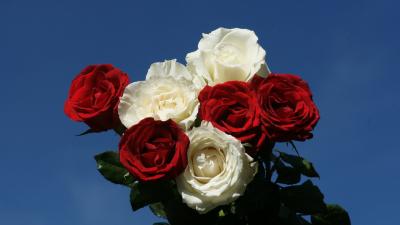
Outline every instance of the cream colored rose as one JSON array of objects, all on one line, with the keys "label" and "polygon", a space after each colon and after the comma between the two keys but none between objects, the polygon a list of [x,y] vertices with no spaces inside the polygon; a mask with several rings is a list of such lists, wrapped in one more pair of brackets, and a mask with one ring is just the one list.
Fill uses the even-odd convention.
[{"label": "cream colored rose", "polygon": [[189,70],[203,79],[203,85],[207,84],[212,86],[212,85],[232,80],[249,81],[255,74],[265,77],[270,73],[265,61],[266,52],[258,43],[258,38],[253,31],[245,29],[234,28],[234,29],[219,28],[208,34],[204,34],[198,45],[198,50],[187,54],[186,59]]},{"label": "cream colored rose", "polygon": [[145,81],[134,82],[127,86],[119,102],[118,111],[119,117],[122,123],[128,128],[137,123],[141,120],[147,117],[152,117],[158,120],[166,120],[171,119],[180,125],[183,129],[188,130],[191,126],[196,118],[199,104],[197,98],[199,89],[193,81],[193,77],[188,71],[185,66],[173,60],[163,62],[155,63],[150,66]]},{"label": "cream colored rose", "polygon": [[237,139],[215,128],[209,122],[203,122],[201,126],[193,129],[187,133],[190,140],[190,145],[187,153],[188,161],[188,165],[184,172],[176,179],[178,190],[181,193],[183,201],[190,207],[197,210],[200,213],[206,213],[218,206],[230,203],[243,194],[248,183],[252,180],[257,169],[257,162],[252,162],[253,158],[246,154],[243,146]]}]

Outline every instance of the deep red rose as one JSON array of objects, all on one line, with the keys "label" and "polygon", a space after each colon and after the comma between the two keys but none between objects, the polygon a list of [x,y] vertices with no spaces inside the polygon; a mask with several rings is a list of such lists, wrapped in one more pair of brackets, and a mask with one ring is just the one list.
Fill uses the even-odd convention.
[{"label": "deep red rose", "polygon": [[102,64],[98,65],[91,65],[85,68],[82,72],[78,74],[72,82],[67,99],[65,103],[64,110],[65,114],[74,121],[84,122],[94,131],[102,131],[114,128],[120,124],[117,110],[119,99],[122,95],[125,88],[129,84],[129,79],[127,74],[109,64]]},{"label": "deep red rose", "polygon": [[124,134],[119,145],[120,157],[120,161],[129,172],[141,181],[151,181],[167,179],[173,179],[183,172],[187,165],[187,150],[190,142],[189,139],[182,129],[172,120],[162,121],[157,121],[152,118],[146,118],[129,128]]},{"label": "deep red rose", "polygon": [[257,101],[256,95],[248,83],[240,81],[229,81],[213,86],[206,86],[200,93],[198,98],[200,102],[199,116],[202,120],[209,121],[218,129],[235,137],[243,143],[250,143],[253,147],[249,149],[251,154],[258,150],[264,145],[266,137],[265,133],[261,132],[260,111]]},{"label": "deep red rose", "polygon": [[252,87],[257,91],[258,102],[262,110],[261,113],[261,120],[266,133],[267,133],[270,140],[280,142],[295,140],[303,141],[312,137],[312,131],[320,117],[319,112],[313,101],[310,89],[307,83],[299,77],[295,75],[285,74],[271,74],[265,79],[255,75],[251,82]]}]

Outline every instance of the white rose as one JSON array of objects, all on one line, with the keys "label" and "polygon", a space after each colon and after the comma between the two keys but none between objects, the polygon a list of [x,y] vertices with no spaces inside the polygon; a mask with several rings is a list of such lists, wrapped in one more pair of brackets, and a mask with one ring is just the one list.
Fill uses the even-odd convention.
[{"label": "white rose", "polygon": [[258,38],[253,31],[245,29],[234,28],[234,29],[219,28],[208,34],[204,34],[198,45],[198,50],[187,54],[186,59],[189,70],[203,79],[203,85],[207,84],[212,86],[212,85],[232,80],[249,81],[255,74],[265,77],[270,73],[265,61],[266,52],[258,43]]},{"label": "white rose", "polygon": [[195,120],[197,115],[199,103],[197,98],[199,89],[193,82],[193,78],[184,65],[179,63],[174,60],[169,61],[154,63],[149,68],[145,81],[134,82],[128,85],[124,91],[119,103],[118,110],[119,117],[123,125],[128,128],[137,123],[141,120],[147,117],[152,117],[158,120],[164,120],[172,119],[181,126],[185,130],[189,129]]},{"label": "white rose", "polygon": [[193,129],[187,133],[190,140],[190,145],[187,153],[188,157],[188,165],[184,172],[176,179],[178,190],[181,193],[183,201],[190,207],[197,210],[200,213],[206,213],[218,206],[228,204],[235,200],[244,193],[247,185],[253,178],[257,169],[257,164],[250,156],[245,153],[245,150],[240,141],[229,135],[215,128],[209,122],[203,122],[201,126]]}]

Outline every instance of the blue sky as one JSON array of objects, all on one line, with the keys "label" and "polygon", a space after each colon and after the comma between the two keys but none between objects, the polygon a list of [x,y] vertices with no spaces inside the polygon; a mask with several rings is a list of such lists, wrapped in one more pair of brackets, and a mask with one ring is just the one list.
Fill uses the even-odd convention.
[{"label": "blue sky", "polygon": [[339,203],[349,210],[354,225],[388,225],[398,223],[400,179],[399,144],[400,79],[398,73],[400,55],[399,2],[394,0],[368,1],[321,1],[313,0],[297,1],[161,1],[76,1],[36,1],[0,0],[0,36],[1,114],[0,201],[0,224],[15,225],[93,225],[126,224],[147,225],[158,220],[146,208],[132,214],[126,188],[107,183],[96,171],[93,155],[103,151],[117,148],[118,137],[111,132],[81,137],[73,136],[86,129],[85,125],[70,121],[63,113],[63,106],[71,80],[86,65],[96,63],[111,63],[128,73],[133,81],[143,79],[150,63],[175,58],[184,63],[185,54],[195,49],[202,32],[209,32],[220,26],[249,28],[256,31],[262,46],[267,50],[267,61],[273,72],[299,74],[310,83],[322,117],[315,131],[315,139],[298,145],[302,154],[314,163],[322,178],[317,182],[329,202]]}]

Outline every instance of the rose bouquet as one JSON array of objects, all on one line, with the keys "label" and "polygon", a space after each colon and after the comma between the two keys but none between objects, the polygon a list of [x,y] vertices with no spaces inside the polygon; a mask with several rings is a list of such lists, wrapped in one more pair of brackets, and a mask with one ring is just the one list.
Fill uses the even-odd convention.
[{"label": "rose bouquet", "polygon": [[[172,225],[198,225],[228,224],[248,225],[259,224],[284,225],[311,224],[316,225],[350,225],[350,220],[346,211],[339,206],[325,203],[323,195],[310,179],[319,177],[312,163],[299,156],[293,141],[304,141],[313,137],[312,132],[319,119],[319,112],[314,102],[308,84],[297,75],[271,73],[265,61],[266,52],[258,43],[258,39],[254,32],[246,29],[230,29],[220,28],[202,36],[196,51],[187,54],[186,66],[174,60],[154,63],[150,66],[145,80],[130,83],[127,74],[109,64],[93,65],[87,67],[73,80],[65,106],[65,113],[73,120],[86,123],[90,128],[80,135],[112,129],[120,135],[119,151],[108,151],[95,156],[98,170],[107,180],[131,188],[130,200],[133,211],[148,205],[154,214],[167,220]],[[294,153],[290,154],[275,148],[275,143],[284,142],[293,149]]]}]

